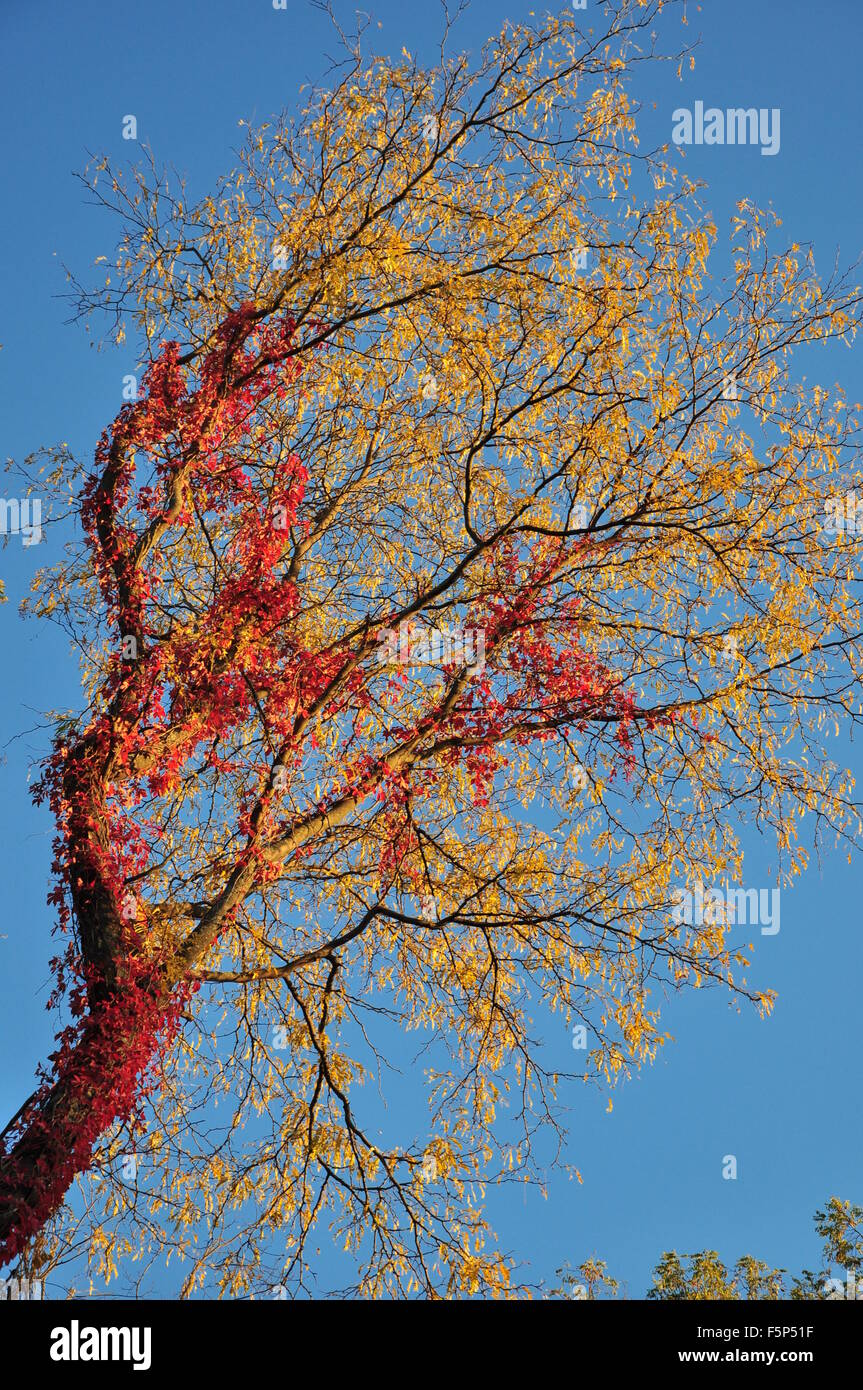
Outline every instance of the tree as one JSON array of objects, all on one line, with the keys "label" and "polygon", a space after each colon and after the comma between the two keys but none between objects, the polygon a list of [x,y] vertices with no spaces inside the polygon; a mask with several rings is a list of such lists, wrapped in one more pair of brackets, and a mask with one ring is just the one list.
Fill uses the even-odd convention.
[{"label": "tree", "polygon": [[549,1294],[550,1298],[567,1298],[590,1301],[597,1301],[604,1293],[610,1298],[618,1297],[619,1283],[608,1274],[606,1262],[593,1256],[586,1260],[572,1272],[566,1266],[556,1272],[562,1283]]},{"label": "tree", "polygon": [[852,1298],[856,1300],[863,1297],[863,1282],[860,1277],[863,1270],[863,1207],[832,1196],[823,1210],[815,1211],[816,1229],[823,1242],[822,1269],[817,1273],[807,1270],[793,1280],[789,1297],[796,1299]]},{"label": "tree", "polygon": [[[815,843],[859,826],[850,776],[829,757],[827,724],[859,720],[860,618],[849,549],[821,534],[825,502],[854,484],[854,417],[841,392],[796,383],[789,359],[795,346],[853,336],[860,298],[843,276],[821,284],[807,249],[769,246],[770,218],[744,203],[733,223],[729,280],[711,283],[707,264],[717,232],[688,179],[638,150],[628,80],[662,4],[614,0],[602,34],[581,33],[574,15],[505,26],[475,61],[445,53],[435,69],[362,55],[358,38],[301,113],[249,132],[236,169],[198,203],[152,160],[124,176],[101,159],[90,172],[95,195],[122,219],[117,264],[98,290],[72,282],[79,313],[107,311],[118,342],[131,333],[147,358],[140,390],[105,431],[89,471],[59,450],[33,461],[41,490],[72,498],[80,529],[36,585],[30,611],[62,623],[84,655],[85,708],[60,713],[38,790],[57,822],[53,902],[65,943],[54,965],[64,1022],[50,1068],[5,1130],[0,1168],[0,1242],[9,1261],[37,1234],[55,1260],[82,1243],[100,1280],[134,1257],[179,1260],[184,1296],[199,1287],[234,1295],[308,1286],[314,1231],[329,1222],[364,1294],[498,1294],[519,1288],[481,1213],[484,1185],[543,1178],[542,1135],[558,1136],[567,1069],[534,1038],[540,1017],[573,1029],[575,1075],[614,1081],[663,1044],[655,990],[718,985],[766,1010],[772,998],[746,985],[747,948],[720,913],[686,923],[673,910],[676,885],[723,882],[741,871],[740,829],[747,816],[776,837],[783,884],[806,864],[797,824],[808,815]],[[406,1052],[398,1032],[418,1038],[410,1084],[429,1095],[427,1135],[377,1135],[369,1080]]]},{"label": "tree", "polygon": [[[748,1255],[738,1260],[730,1274],[716,1251],[706,1250],[681,1259],[675,1251],[665,1253],[654,1271],[654,1281],[646,1297],[665,1301],[742,1300],[776,1300],[783,1296],[785,1270],[776,1269]],[[689,1267],[683,1262],[688,1259]]]}]

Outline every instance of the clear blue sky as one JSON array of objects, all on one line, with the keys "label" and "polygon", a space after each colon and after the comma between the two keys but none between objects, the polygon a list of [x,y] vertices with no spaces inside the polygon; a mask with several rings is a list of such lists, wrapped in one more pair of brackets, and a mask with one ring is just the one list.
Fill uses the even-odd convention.
[{"label": "clear blue sky", "polygon": [[[779,990],[772,1020],[735,1012],[718,993],[669,999],[663,1018],[676,1039],[655,1066],[615,1093],[613,1113],[606,1113],[607,1095],[579,1088],[569,1119],[569,1158],[581,1168],[583,1185],[553,1180],[547,1198],[510,1192],[493,1206],[503,1244],[528,1259],[537,1278],[596,1252],[637,1296],[663,1249],[718,1248],[729,1260],[746,1251],[793,1269],[817,1259],[810,1214],[833,1192],[863,1202],[863,1114],[859,1093],[859,1007],[863,954],[860,920],[863,865],[832,855],[783,898],[781,933],[758,939],[753,984]],[[44,7],[28,0],[0,0],[4,77],[0,100],[5,195],[0,237],[3,295],[0,365],[4,456],[20,458],[38,446],[65,439],[79,458],[90,457],[101,429],[118,409],[122,374],[135,368],[122,351],[94,352],[81,328],[68,325],[61,260],[82,271],[113,248],[113,226],[85,202],[71,172],[84,166],[88,151],[130,157],[120,123],[131,112],[158,159],[188,173],[192,192],[204,192],[230,162],[240,119],[261,120],[294,102],[299,84],[319,77],[334,46],[325,17],[304,0],[288,0],[288,12],[273,11],[271,0],[151,0],[142,5],[93,0]],[[820,269],[857,259],[863,239],[859,77],[863,16],[859,0],[707,0],[700,10],[690,5],[687,35],[703,39],[694,70],[679,84],[666,72],[644,89],[646,145],[670,139],[672,109],[693,104],[781,108],[781,151],[770,159],[754,148],[692,147],[685,167],[711,185],[705,197],[722,231],[738,197],[774,204],[789,240],[814,243]],[[16,609],[36,566],[52,559],[50,536],[26,551],[15,538],[0,556],[10,601],[0,612],[3,652],[0,868],[4,909],[0,923],[0,1110],[6,1118],[30,1091],[35,1065],[49,1052],[53,1028],[46,1010],[51,921],[45,902],[52,834],[48,813],[31,807],[27,775],[45,737],[33,731],[40,710],[71,706],[78,700],[77,666],[60,635],[21,621]],[[381,48],[433,57],[440,24],[435,3],[371,0]],[[453,41],[474,48],[503,19],[527,14],[527,0],[474,0]],[[845,381],[851,399],[862,399],[860,353],[836,348],[817,356],[819,379]],[[753,842],[747,881],[766,883],[771,847]],[[722,1181],[721,1160],[729,1152],[739,1159],[738,1181]],[[561,1029],[560,1067],[571,1065],[568,1034]],[[350,24],[353,4],[334,0],[336,15]],[[859,770],[859,748],[848,753]]]}]

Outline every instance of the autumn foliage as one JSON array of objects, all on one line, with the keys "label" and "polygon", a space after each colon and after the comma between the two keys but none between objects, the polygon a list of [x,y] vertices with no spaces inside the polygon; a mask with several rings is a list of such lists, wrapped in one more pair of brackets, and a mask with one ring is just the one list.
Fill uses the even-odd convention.
[{"label": "autumn foliage", "polygon": [[[151,165],[125,179],[101,160],[92,187],[123,220],[119,260],[104,288],[75,290],[81,311],[107,310],[149,359],[138,393],[101,437],[92,469],[55,454],[40,484],[74,500],[70,550],[38,583],[30,609],[64,624],[85,652],[83,711],[61,716],[37,792],[56,820],[57,1002],[67,1010],[50,1067],[4,1134],[0,1163],[0,1242],[10,1260],[38,1233],[56,1260],[82,1223],[94,1279],[112,1278],[124,1258],[177,1257],[184,1294],[307,1287],[310,1233],[329,1223],[365,1294],[513,1292],[511,1261],[492,1248],[482,1209],[483,1185],[542,1178],[537,1135],[559,1131],[573,1023],[590,1036],[577,1075],[610,1083],[663,1044],[654,990],[719,984],[767,1009],[771,998],[747,987],[748,951],[723,922],[677,923],[668,911],[675,883],[719,881],[741,870],[739,826],[747,813],[775,834],[783,882],[805,865],[796,825],[843,835],[856,823],[848,775],[828,757],[823,715],[858,719],[859,615],[845,555],[819,538],[817,514],[849,465],[854,419],[841,393],[799,386],[789,372],[794,347],[855,332],[858,297],[843,281],[820,285],[809,253],[794,245],[768,252],[769,219],[744,203],[731,231],[731,283],[713,288],[707,270],[716,230],[685,178],[638,154],[626,83],[634,36],[663,6],[619,0],[602,41],[586,40],[571,16],[504,29],[472,67],[461,54],[432,71],[353,54],[300,116],[251,133],[238,170],[195,206]],[[409,1084],[430,1102],[425,1135],[374,1133],[360,1115],[364,1081],[417,1043]],[[386,635],[407,625],[412,640],[439,628],[483,633],[484,663],[386,658]],[[141,1175],[131,1189],[117,1174],[117,1157],[134,1149]],[[535,1039],[538,1018],[564,1039],[548,1061]]]}]

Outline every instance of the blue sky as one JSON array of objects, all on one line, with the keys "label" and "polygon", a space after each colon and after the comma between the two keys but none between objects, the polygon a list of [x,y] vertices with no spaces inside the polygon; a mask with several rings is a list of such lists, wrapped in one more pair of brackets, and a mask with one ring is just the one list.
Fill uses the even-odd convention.
[{"label": "blue sky", "polygon": [[[676,1039],[651,1069],[609,1097],[586,1088],[575,1093],[569,1119],[569,1157],[581,1170],[583,1184],[552,1180],[548,1197],[508,1192],[493,1207],[503,1246],[528,1260],[536,1278],[597,1252],[633,1295],[643,1293],[661,1250],[716,1248],[731,1261],[746,1250],[792,1270],[817,1259],[810,1214],[833,1192],[863,1202],[863,1114],[857,1093],[858,1015],[863,946],[859,928],[863,865],[834,852],[783,897],[781,933],[758,939],[752,983],[779,991],[772,1020],[735,1012],[717,992],[669,999],[663,1019]],[[0,0],[0,40],[6,60],[0,103],[6,197],[0,239],[4,284],[0,363],[4,457],[22,458],[40,445],[66,440],[78,458],[90,458],[100,431],[118,409],[122,375],[135,368],[127,352],[93,350],[83,329],[69,323],[61,261],[82,272],[112,250],[114,227],[85,200],[73,176],[93,151],[128,159],[121,118],[131,112],[158,159],[188,174],[193,194],[210,188],[240,142],[239,120],[260,120],[294,103],[299,84],[320,77],[334,45],[326,18],[304,0],[288,0],[287,12],[274,11],[270,0],[147,0],[146,6],[89,0],[47,8],[27,0]],[[813,243],[821,272],[858,258],[863,237],[863,157],[859,135],[859,56],[863,25],[859,0],[834,0],[828,8],[794,0],[711,0],[689,8],[686,38],[702,38],[695,69],[679,85],[668,70],[636,88],[645,104],[643,131],[646,146],[669,140],[673,108],[695,104],[781,108],[781,149],[773,158],[754,148],[703,146],[687,150],[686,169],[709,184],[703,196],[723,232],[739,197],[774,204],[788,239]],[[38,712],[77,703],[77,666],[61,634],[21,621],[16,609],[36,567],[53,559],[50,532],[43,545],[24,549],[16,538],[0,553],[0,570],[11,601],[0,610],[3,652],[0,868],[5,909],[0,927],[0,1111],[10,1115],[29,1092],[35,1066],[50,1050],[53,1026],[46,1011],[51,920],[45,902],[53,832],[47,812],[31,806],[27,776],[44,743]],[[396,54],[403,46],[432,62],[440,29],[437,5],[374,0],[378,47]],[[522,0],[474,0],[452,43],[473,48],[507,16],[518,20],[531,8]],[[807,362],[805,370],[862,398],[860,354],[836,347]],[[752,841],[747,880],[766,883],[772,846]],[[722,1180],[722,1157],[733,1152],[739,1161],[738,1180]],[[350,24],[353,5],[334,0],[335,14]],[[562,1028],[560,1067],[570,1064],[569,1037]],[[659,26],[676,41],[677,19]]]}]

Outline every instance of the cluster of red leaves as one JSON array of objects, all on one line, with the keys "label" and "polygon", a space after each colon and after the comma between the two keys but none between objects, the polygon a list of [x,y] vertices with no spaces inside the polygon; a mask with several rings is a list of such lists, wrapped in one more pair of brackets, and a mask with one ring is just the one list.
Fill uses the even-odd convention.
[{"label": "cluster of red leaves", "polygon": [[[432,709],[413,726],[396,728],[397,736],[407,741],[419,735],[433,735],[446,746],[441,763],[463,762],[471,776],[474,805],[488,805],[497,771],[508,763],[504,746],[551,741],[562,733],[583,732],[591,722],[612,723],[625,774],[633,765],[631,728],[638,711],[636,700],[613,671],[585,650],[579,640],[579,603],[573,599],[561,601],[554,594],[561,572],[587,547],[581,538],[573,544],[552,540],[525,554],[506,541],[492,559],[497,571],[489,597],[473,605],[464,625],[483,634],[486,658],[455,707],[441,718]],[[403,778],[390,778],[377,794],[391,806],[403,802],[418,789]],[[414,845],[410,834],[395,836],[385,852],[388,865],[396,863]],[[670,715],[644,719],[646,728],[673,719]],[[428,772],[425,785],[430,788],[437,778]]]},{"label": "cluster of red leaves", "polygon": [[[14,1225],[0,1245],[0,1264],[12,1258],[57,1208],[76,1174],[88,1170],[97,1138],[117,1121],[130,1121],[153,1081],[163,1046],[172,1037],[195,982],[172,979],[168,963],[139,927],[140,908],[129,888],[150,862],[151,844],[129,813],[148,795],[168,791],[194,750],[243,718],[249,702],[248,674],[259,689],[285,680],[277,652],[263,670],[262,645],[248,647],[248,668],[219,661],[251,618],[264,613],[275,628],[295,612],[296,590],[277,573],[291,527],[295,526],[307,476],[295,455],[274,465],[266,505],[237,458],[259,406],[270,396],[283,397],[299,369],[291,354],[295,325],[289,318],[260,328],[255,306],[247,303],[224,320],[191,388],[176,343],[167,343],[144,377],[141,399],[124,407],[98,444],[95,469],[82,493],[80,515],[110,628],[118,634],[95,715],[75,742],[58,739],[35,792],[37,802],[48,800],[55,819],[54,884],[49,898],[69,943],[54,965],[57,980],[52,1005],[65,993],[72,1022],[59,1033],[50,1071],[41,1071],[38,1088],[0,1140],[0,1211],[14,1209]],[[192,486],[198,508],[236,520],[232,559],[235,579],[223,586],[198,632],[156,637],[151,628],[153,570],[142,563],[142,537],[186,525]],[[136,451],[148,455],[157,474],[152,485],[136,487]],[[138,516],[134,524],[123,519],[130,502]],[[134,637],[131,653],[121,644]]]}]

